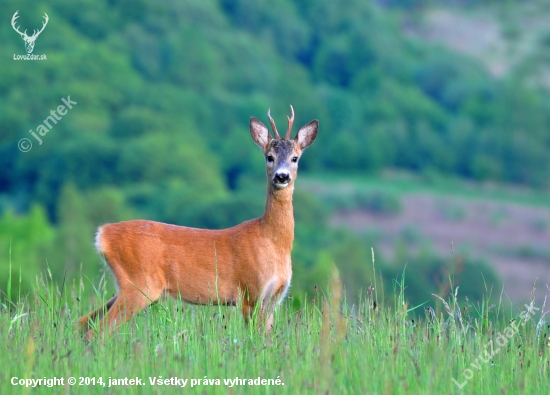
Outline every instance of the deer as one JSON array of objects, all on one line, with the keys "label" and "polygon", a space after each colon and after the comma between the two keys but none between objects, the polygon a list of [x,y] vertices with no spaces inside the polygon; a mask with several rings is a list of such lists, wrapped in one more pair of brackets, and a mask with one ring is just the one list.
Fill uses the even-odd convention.
[{"label": "deer", "polygon": [[49,20],[49,16],[45,13],[43,17],[45,20],[40,30],[33,30],[33,35],[29,36],[26,34],[27,30],[23,32],[20,31],[18,26],[16,26],[16,19],[19,18],[18,11],[16,11],[12,17],[11,24],[14,30],[19,33],[25,42],[25,47],[28,54],[32,53],[34,49],[36,39],[39,36],[46,26]]},{"label": "deer", "polygon": [[97,231],[95,242],[96,249],[106,262],[114,275],[118,291],[105,305],[79,319],[79,325],[86,338],[91,339],[96,331],[102,332],[114,330],[164,295],[198,305],[212,304],[216,305],[241,306],[244,319],[248,325],[256,310],[257,323],[268,332],[272,329],[274,309],[282,302],[290,286],[292,274],[291,254],[294,237],[294,218],[292,200],[299,160],[304,150],[314,142],[318,129],[318,120],[313,120],[300,128],[294,138],[290,138],[294,117],[294,108],[290,106],[292,115],[288,118],[288,127],[285,137],[281,139],[269,109],[267,114],[274,136],[272,137],[267,127],[255,117],[250,118],[249,126],[252,139],[261,149],[266,163],[267,189],[265,208],[263,215],[226,229],[217,230],[193,228],[162,223],[149,220],[133,220],[103,225]]}]

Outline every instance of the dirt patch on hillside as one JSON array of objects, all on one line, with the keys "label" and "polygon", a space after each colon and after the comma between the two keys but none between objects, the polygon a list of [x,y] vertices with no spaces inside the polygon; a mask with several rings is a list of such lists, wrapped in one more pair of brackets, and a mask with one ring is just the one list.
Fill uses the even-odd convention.
[{"label": "dirt patch on hillside", "polygon": [[505,291],[511,299],[518,301],[529,300],[534,279],[539,277],[537,297],[542,298],[546,292],[545,283],[550,284],[550,208],[526,206],[518,204],[450,197],[444,197],[425,194],[412,194],[401,197],[402,209],[398,214],[391,216],[377,214],[363,210],[336,214],[330,219],[333,226],[345,226],[358,231],[376,231],[380,236],[379,250],[391,260],[396,241],[405,235],[416,240],[418,245],[422,243],[431,245],[434,251],[443,256],[452,257],[453,253],[464,253],[472,257],[485,259],[494,266],[504,283]]},{"label": "dirt patch on hillside", "polygon": [[408,31],[410,33],[429,41],[442,43],[457,51],[482,60],[490,72],[496,76],[502,76],[507,72],[510,65],[502,60],[506,58],[508,50],[506,43],[501,34],[500,28],[494,19],[489,16],[467,17],[457,13],[446,10],[435,10],[426,14],[422,25]]},{"label": "dirt patch on hillside", "polygon": [[[526,6],[518,9],[516,14],[506,14],[498,15],[496,9],[489,7],[485,8],[481,7],[475,11],[465,11],[455,8],[439,8],[428,10],[419,18],[404,18],[403,29],[406,35],[426,41],[443,44],[457,52],[465,54],[482,62],[490,73],[496,77],[504,76],[526,59],[530,59],[540,51],[545,49],[540,47],[540,36],[549,31],[547,27],[549,22],[548,13],[539,12],[531,7]],[[544,66],[538,76],[539,82],[545,82]]]}]

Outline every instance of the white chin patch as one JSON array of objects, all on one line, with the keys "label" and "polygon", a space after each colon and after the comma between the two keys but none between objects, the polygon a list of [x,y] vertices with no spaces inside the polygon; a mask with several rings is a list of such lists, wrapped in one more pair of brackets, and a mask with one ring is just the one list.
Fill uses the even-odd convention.
[{"label": "white chin patch", "polygon": [[285,188],[290,184],[288,183],[274,183],[274,185],[277,189],[281,189]]}]

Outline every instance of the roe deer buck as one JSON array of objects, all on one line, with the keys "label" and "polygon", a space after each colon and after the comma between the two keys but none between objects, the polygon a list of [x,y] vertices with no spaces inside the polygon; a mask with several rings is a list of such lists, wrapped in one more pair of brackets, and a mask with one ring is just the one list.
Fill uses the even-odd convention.
[{"label": "roe deer buck", "polygon": [[299,161],[302,151],[315,141],[318,129],[318,120],[313,120],[300,129],[294,139],[289,139],[295,115],[291,105],[292,116],[288,120],[288,128],[285,138],[280,137],[268,110],[268,116],[275,138],[271,137],[267,127],[255,117],[250,118],[250,132],[253,140],[261,148],[265,158],[268,183],[265,211],[261,217],[244,222],[234,227],[221,230],[210,230],[185,227],[144,220],[135,220],[105,225],[99,228],[96,238],[96,248],[110,266],[118,285],[118,293],[102,307],[79,319],[80,328],[87,333],[87,338],[93,337],[93,326],[90,320],[100,320],[100,328],[113,328],[127,321],[134,315],[165,294],[195,304],[213,304],[235,305],[242,294],[242,313],[247,322],[251,316],[254,308],[258,306],[260,319],[270,331],[273,321],[273,310],[284,297],[289,287],[292,275],[291,256],[294,234],[294,223],[292,197]]}]

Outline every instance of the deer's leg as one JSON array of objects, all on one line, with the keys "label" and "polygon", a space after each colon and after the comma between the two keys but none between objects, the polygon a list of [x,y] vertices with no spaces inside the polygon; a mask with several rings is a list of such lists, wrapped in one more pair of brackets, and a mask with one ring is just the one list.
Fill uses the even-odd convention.
[{"label": "deer's leg", "polygon": [[[154,302],[160,297],[160,293],[157,295],[147,295],[142,291],[132,286],[129,286],[124,289],[121,289],[118,294],[116,299],[110,307],[105,316],[100,320],[99,331],[113,331],[129,320],[139,312]],[[89,341],[93,336],[93,328],[87,332],[86,337]]]},{"label": "deer's leg", "polygon": [[259,322],[265,323],[265,332],[268,333],[273,329],[274,316],[273,315],[276,308],[284,297],[288,288],[288,284],[285,283],[278,286],[273,293],[269,293],[265,295],[262,301],[261,312],[261,321]]},{"label": "deer's leg", "polygon": [[150,304],[153,300],[148,299],[147,296],[137,290],[130,290],[132,291],[127,291],[122,295],[119,296],[105,317],[106,323],[110,329],[114,329],[127,321]]},{"label": "deer's leg", "polygon": [[91,322],[97,320],[101,320],[106,312],[108,311],[115,302],[118,296],[118,294],[110,299],[105,305],[87,315],[81,317],[78,321],[81,332],[87,332],[92,328]]},{"label": "deer's leg", "polygon": [[273,326],[273,319],[274,321],[273,313],[270,313],[269,316],[266,321],[265,332],[268,333],[272,330]]},{"label": "deer's leg", "polygon": [[[273,326],[273,312],[277,304],[278,298],[279,297],[273,296],[263,300],[258,312],[256,324],[257,324],[259,329],[265,324],[264,328],[266,333],[270,332]],[[249,324],[252,317],[254,313],[255,305],[253,302],[244,300],[242,307],[242,313],[246,324]]]},{"label": "deer's leg", "polygon": [[260,312],[260,320],[259,320],[261,324],[265,323],[265,333],[269,333],[272,330],[274,317],[273,318],[273,313],[277,304],[278,299],[276,294],[270,297],[263,300]]},{"label": "deer's leg", "polygon": [[245,321],[246,324],[249,324],[251,318],[254,310],[254,307],[252,302],[247,300],[243,300],[242,311],[243,317]]}]

